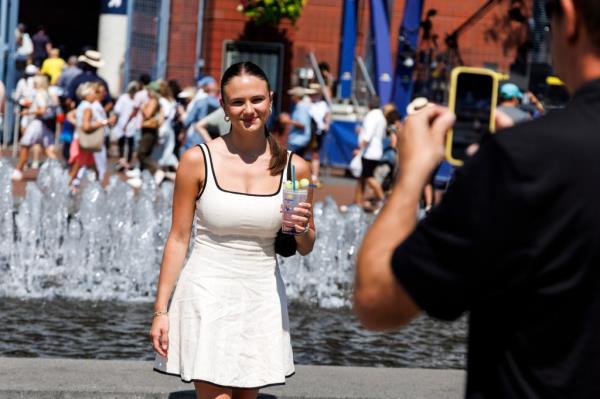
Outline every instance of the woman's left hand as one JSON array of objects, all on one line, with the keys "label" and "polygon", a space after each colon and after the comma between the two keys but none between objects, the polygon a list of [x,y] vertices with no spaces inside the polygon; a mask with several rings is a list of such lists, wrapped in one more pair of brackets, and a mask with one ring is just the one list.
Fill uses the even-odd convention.
[{"label": "woman's left hand", "polygon": [[291,215],[292,222],[284,222],[287,226],[291,227],[293,226],[297,234],[303,234],[309,227],[309,222],[312,215],[311,205],[310,203],[300,202],[294,209],[292,216]]}]

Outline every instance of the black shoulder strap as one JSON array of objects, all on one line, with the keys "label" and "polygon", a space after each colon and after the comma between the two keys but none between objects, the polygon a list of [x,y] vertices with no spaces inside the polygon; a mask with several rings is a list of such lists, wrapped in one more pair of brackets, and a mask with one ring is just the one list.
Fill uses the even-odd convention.
[{"label": "black shoulder strap", "polygon": [[291,161],[294,154],[294,152],[292,151],[290,151],[287,165],[287,172],[286,178],[287,180],[291,180],[292,173],[291,170],[291,166],[292,162]]}]

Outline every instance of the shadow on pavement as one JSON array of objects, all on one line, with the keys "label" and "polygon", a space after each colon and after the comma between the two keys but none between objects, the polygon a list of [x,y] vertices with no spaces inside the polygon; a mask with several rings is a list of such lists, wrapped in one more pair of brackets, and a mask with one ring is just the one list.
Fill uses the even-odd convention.
[{"label": "shadow on pavement", "polygon": [[[189,391],[183,391],[173,392],[169,394],[168,399],[194,399],[196,398],[195,391],[191,390],[187,390]],[[260,392],[257,398],[258,399],[277,399],[277,397],[273,395],[267,394],[260,394]]]}]

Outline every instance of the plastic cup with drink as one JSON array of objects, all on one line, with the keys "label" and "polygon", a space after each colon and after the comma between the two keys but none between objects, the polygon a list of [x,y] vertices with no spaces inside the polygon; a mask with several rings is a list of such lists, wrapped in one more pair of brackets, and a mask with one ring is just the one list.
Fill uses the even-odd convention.
[{"label": "plastic cup with drink", "polygon": [[310,181],[306,178],[296,182],[295,167],[292,166],[292,180],[285,182],[282,192],[283,192],[282,213],[283,214],[282,221],[282,231],[284,234],[297,235],[304,233],[296,231],[295,226],[296,222],[292,217],[294,214],[294,209],[301,203],[307,201],[310,188],[311,188]]}]

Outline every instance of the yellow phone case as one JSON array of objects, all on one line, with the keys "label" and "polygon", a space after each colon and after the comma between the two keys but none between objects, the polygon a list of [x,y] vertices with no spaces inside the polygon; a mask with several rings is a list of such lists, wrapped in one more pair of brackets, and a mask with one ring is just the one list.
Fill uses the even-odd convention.
[{"label": "yellow phone case", "polygon": [[[491,111],[489,128],[490,132],[495,132],[495,117],[497,104],[499,80],[499,76],[498,73],[488,69],[473,67],[466,67],[460,66],[453,69],[451,73],[451,79],[449,93],[449,101],[448,106],[451,111],[455,112],[456,96],[456,87],[459,74],[464,73],[484,75],[492,77],[493,86],[492,90]],[[450,129],[446,138],[446,158],[449,163],[456,166],[463,166],[463,161],[452,157],[452,152],[453,130]]]}]

